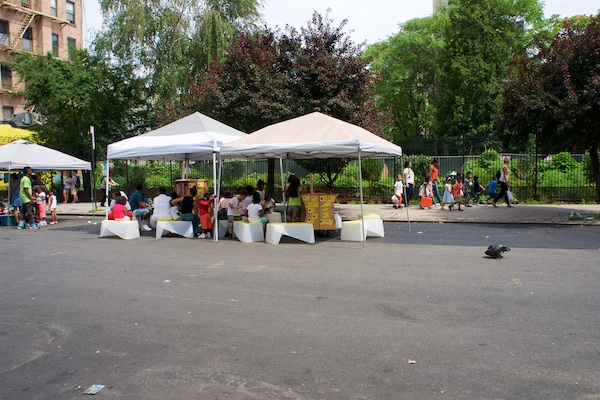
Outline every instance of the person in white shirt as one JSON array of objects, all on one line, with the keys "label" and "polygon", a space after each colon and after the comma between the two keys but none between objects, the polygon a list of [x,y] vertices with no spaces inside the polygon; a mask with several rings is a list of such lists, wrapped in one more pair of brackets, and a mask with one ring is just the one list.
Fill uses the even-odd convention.
[{"label": "person in white shirt", "polygon": [[265,224],[269,221],[264,215],[264,210],[260,200],[260,194],[256,191],[252,196],[252,203],[247,207],[248,219],[250,223],[257,223],[259,222]]},{"label": "person in white shirt", "polygon": [[245,208],[243,203],[246,198],[248,194],[246,188],[240,190],[239,194],[231,199],[227,210],[228,230],[226,236],[233,240],[233,227],[235,219],[240,220],[241,218],[241,214],[245,214]]},{"label": "person in white shirt", "polygon": [[404,182],[406,190],[406,197],[404,201],[405,206],[408,206],[411,199],[414,193],[414,189],[415,177],[414,171],[412,169],[412,164],[409,160],[404,163],[403,176]]},{"label": "person in white shirt", "polygon": [[150,223],[151,227],[155,228],[157,220],[172,220],[171,209],[172,206],[171,201],[173,200],[172,197],[167,195],[167,189],[164,187],[160,187],[158,191],[159,195],[153,198],[153,212],[150,218]]}]

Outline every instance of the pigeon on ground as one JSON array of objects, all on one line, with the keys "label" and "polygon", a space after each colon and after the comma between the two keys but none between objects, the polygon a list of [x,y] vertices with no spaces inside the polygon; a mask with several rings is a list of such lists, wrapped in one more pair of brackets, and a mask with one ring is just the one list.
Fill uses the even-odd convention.
[{"label": "pigeon on ground", "polygon": [[487,250],[486,249],[485,254],[492,258],[496,259],[500,259],[504,257],[503,256],[502,253],[505,252],[510,251],[510,248],[501,244],[495,244],[490,246],[489,246]]}]

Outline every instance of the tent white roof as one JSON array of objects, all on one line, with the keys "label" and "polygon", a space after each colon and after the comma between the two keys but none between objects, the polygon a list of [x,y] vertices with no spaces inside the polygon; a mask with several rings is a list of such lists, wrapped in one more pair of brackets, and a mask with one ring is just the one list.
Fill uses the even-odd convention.
[{"label": "tent white roof", "polygon": [[22,139],[0,146],[0,170],[9,171],[23,168],[28,166],[35,170],[91,170],[91,163],[52,149]]},{"label": "tent white roof", "polygon": [[318,158],[335,158],[356,157],[359,149],[361,157],[394,156],[402,156],[402,148],[360,127],[320,113],[315,112],[306,115],[268,126],[233,142],[221,145],[221,155],[225,157],[268,158],[290,158],[295,159]]},{"label": "tent white roof", "polygon": [[247,135],[246,134],[200,113],[196,112],[179,120],[144,134],[117,142],[109,145],[107,149],[107,158],[112,159],[170,160],[176,161],[210,159],[214,151],[218,153],[220,145],[240,138]]}]

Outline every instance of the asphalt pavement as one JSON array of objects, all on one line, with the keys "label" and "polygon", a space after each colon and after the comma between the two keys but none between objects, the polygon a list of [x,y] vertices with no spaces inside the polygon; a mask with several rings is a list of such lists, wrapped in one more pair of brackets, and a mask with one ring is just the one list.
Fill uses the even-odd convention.
[{"label": "asphalt pavement", "polygon": [[[600,225],[581,223],[487,223],[481,216],[515,215],[527,206],[512,209],[485,207],[460,212],[436,210],[409,211],[411,226],[400,218],[385,223],[385,238],[369,239],[366,244],[340,241],[336,236],[319,237],[314,246],[288,239],[275,246],[264,243],[243,244],[235,240],[214,241],[170,236],[157,240],[149,231],[133,241],[98,237],[101,217],[82,211],[68,215],[64,204],[59,224],[28,231],[0,226],[0,240],[5,261],[0,264],[0,400],[77,399],[93,384],[106,385],[95,397],[102,399],[319,399],[600,399],[600,320],[598,316],[600,275]],[[488,245],[499,241],[511,248],[501,260],[486,258],[483,252]],[[568,215],[570,207],[537,206],[525,214]],[[479,223],[441,223],[443,218],[477,218]],[[407,211],[382,208],[392,218]],[[357,205],[345,209],[349,218],[358,215]],[[423,219],[435,215],[434,222]]]},{"label": "asphalt pavement", "polygon": [[[391,204],[364,204],[362,209],[363,213],[377,213],[384,221],[393,222],[430,222],[508,224],[548,224],[552,225],[559,224],[600,224],[600,221],[569,221],[570,212],[577,212],[586,217],[600,214],[600,204],[568,204],[516,205],[510,209],[500,203],[495,209],[491,204],[462,208],[466,211],[450,210],[446,207],[442,209],[438,206],[431,209],[421,209],[417,206],[412,205],[408,208],[394,209]],[[98,206],[94,207],[92,203],[69,203],[67,204],[59,204],[58,211],[59,215],[104,215],[106,208]],[[342,215],[344,219],[357,219],[361,212],[361,204],[335,204],[336,211]]]}]

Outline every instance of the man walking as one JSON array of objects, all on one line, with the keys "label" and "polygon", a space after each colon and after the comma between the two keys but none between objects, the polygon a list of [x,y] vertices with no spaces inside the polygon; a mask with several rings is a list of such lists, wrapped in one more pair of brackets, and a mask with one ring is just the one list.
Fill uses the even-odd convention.
[{"label": "man walking", "polygon": [[19,194],[22,204],[22,212],[17,229],[24,229],[28,220],[29,222],[29,229],[38,229],[38,225],[35,223],[35,219],[33,214],[34,208],[34,199],[32,191],[32,180],[31,182],[32,170],[30,167],[24,167],[23,172],[23,176],[20,181],[20,187]]}]

